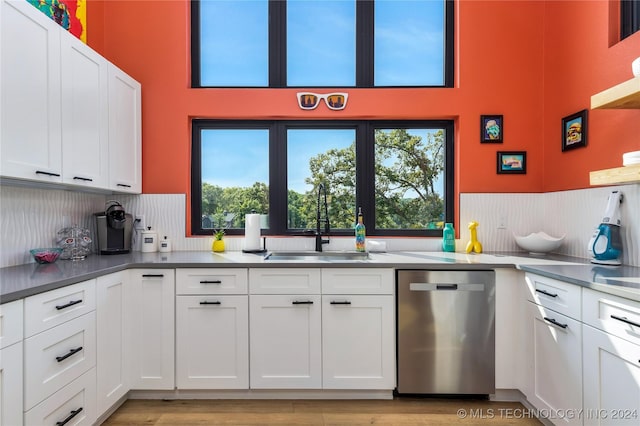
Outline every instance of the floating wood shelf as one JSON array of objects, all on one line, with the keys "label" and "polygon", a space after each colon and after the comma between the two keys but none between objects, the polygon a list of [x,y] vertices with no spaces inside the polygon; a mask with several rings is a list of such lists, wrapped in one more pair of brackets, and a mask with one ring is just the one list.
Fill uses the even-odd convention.
[{"label": "floating wood shelf", "polygon": [[640,164],[628,166],[594,171],[590,172],[590,185],[609,185],[625,183],[640,183]]},{"label": "floating wood shelf", "polygon": [[631,79],[591,96],[591,109],[640,109],[640,77],[635,77]]}]

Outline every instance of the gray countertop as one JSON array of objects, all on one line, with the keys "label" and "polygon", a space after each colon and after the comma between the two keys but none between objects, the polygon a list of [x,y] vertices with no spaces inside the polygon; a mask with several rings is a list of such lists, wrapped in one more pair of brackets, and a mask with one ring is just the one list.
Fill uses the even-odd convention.
[{"label": "gray countertop", "polygon": [[131,268],[165,268],[268,267],[378,267],[401,269],[474,269],[517,268],[634,300],[640,301],[640,268],[628,266],[609,267],[590,264],[588,260],[558,255],[530,256],[525,253],[490,253],[476,254],[433,252],[405,252],[371,253],[369,259],[353,261],[309,261],[293,260],[281,261],[265,260],[263,255],[235,252],[215,253],[199,251],[177,251],[169,253],[134,253],[122,255],[91,255],[80,261],[59,260],[55,263],[46,265],[28,264],[0,269],[0,303],[5,303],[103,275]]}]

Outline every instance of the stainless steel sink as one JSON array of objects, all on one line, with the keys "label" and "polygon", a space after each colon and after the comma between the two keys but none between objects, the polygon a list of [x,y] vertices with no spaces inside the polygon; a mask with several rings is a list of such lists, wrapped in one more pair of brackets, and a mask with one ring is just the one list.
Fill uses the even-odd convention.
[{"label": "stainless steel sink", "polygon": [[366,252],[323,252],[301,251],[296,251],[286,252],[270,252],[265,256],[265,260],[279,261],[292,260],[321,261],[360,261],[367,260],[370,255]]}]

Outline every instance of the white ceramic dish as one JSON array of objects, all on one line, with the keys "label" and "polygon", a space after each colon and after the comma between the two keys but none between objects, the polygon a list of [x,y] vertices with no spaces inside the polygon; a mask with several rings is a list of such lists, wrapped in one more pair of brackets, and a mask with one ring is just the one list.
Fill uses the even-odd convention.
[{"label": "white ceramic dish", "polygon": [[550,252],[560,247],[566,235],[559,237],[554,237],[550,236],[544,232],[540,231],[541,232],[532,233],[526,236],[520,236],[513,234],[517,245],[521,248],[533,254],[541,254]]}]

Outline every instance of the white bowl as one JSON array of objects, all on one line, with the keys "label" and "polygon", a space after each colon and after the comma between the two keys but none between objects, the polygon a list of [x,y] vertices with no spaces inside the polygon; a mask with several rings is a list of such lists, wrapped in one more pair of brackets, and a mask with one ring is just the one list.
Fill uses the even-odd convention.
[{"label": "white bowl", "polygon": [[541,232],[532,233],[526,236],[519,236],[514,234],[515,241],[519,247],[533,254],[548,253],[560,247],[566,235],[559,237],[553,237],[541,231]]}]

